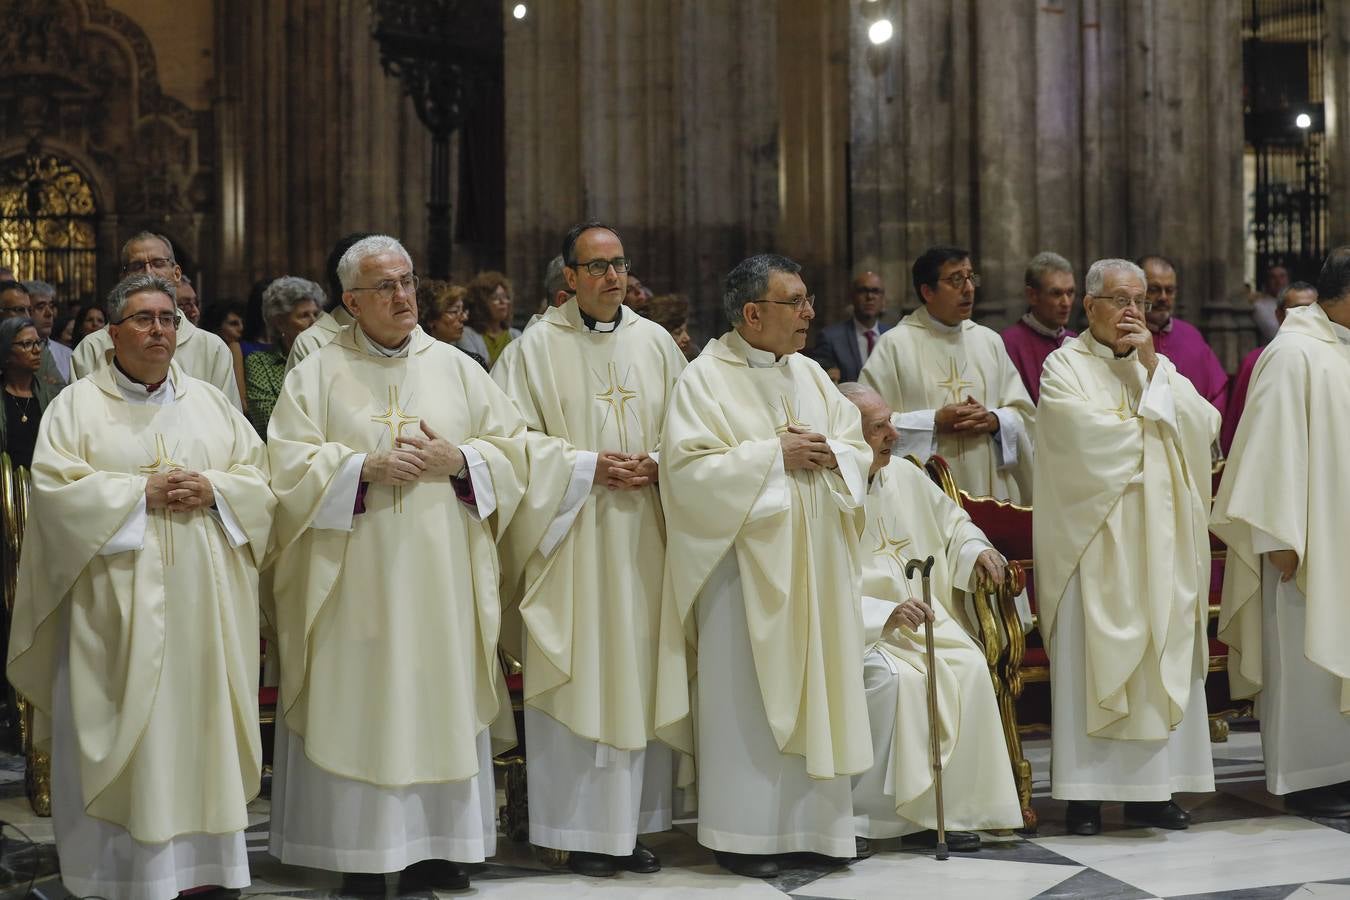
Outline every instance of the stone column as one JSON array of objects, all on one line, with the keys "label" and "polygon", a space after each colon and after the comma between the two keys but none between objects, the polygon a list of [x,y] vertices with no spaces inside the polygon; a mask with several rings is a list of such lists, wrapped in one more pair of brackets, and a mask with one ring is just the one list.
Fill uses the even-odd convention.
[{"label": "stone column", "polygon": [[541,300],[541,273],[569,225],[587,218],[601,218],[619,229],[637,275],[656,292],[683,291],[690,296],[696,330],[709,337],[717,328],[721,276],[737,261],[753,251],[772,249],[779,222],[778,115],[776,50],[777,6],[774,0],[747,0],[710,4],[696,0],[635,3],[624,0],[553,0],[532,5],[526,20],[506,19],[507,270],[515,282],[518,306],[529,308]]},{"label": "stone column", "polygon": [[1329,227],[1328,246],[1337,246],[1350,242],[1350,7],[1343,3],[1331,2],[1324,5],[1323,90],[1329,202],[1328,219]]},{"label": "stone column", "polygon": [[417,119],[397,80],[386,76],[380,67],[378,47],[371,36],[371,5],[363,0],[277,0],[267,3],[225,0],[218,3],[220,86],[216,101],[220,166],[222,282],[241,298],[255,278],[295,273],[324,283],[324,262],[334,240],[354,230],[385,231],[401,238],[417,262],[426,259],[426,202],[429,180],[430,136]]}]

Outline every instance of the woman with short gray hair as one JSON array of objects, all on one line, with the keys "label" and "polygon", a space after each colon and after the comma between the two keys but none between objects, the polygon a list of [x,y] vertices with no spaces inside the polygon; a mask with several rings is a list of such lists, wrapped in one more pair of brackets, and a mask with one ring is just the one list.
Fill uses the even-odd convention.
[{"label": "woman with short gray hair", "polygon": [[261,438],[266,439],[267,426],[285,377],[287,356],[296,337],[314,323],[326,302],[326,296],[321,286],[307,279],[294,276],[283,276],[272,281],[262,294],[263,317],[271,348],[249,354],[244,360],[247,414]]}]

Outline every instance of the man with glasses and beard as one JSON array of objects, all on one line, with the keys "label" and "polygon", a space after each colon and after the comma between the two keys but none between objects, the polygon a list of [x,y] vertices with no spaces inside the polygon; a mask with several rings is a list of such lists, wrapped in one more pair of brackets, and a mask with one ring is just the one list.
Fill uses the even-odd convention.
[{"label": "man with glasses and beard", "polygon": [[901,435],[895,453],[925,460],[936,452],[948,462],[959,487],[973,495],[1025,503],[1031,502],[1031,432],[1035,409],[998,333],[971,321],[979,279],[966,249],[940,246],[928,249],[915,261],[912,270],[914,288],[924,305],[884,335],[862,371],[859,381],[877,391],[898,414],[895,423]]}]

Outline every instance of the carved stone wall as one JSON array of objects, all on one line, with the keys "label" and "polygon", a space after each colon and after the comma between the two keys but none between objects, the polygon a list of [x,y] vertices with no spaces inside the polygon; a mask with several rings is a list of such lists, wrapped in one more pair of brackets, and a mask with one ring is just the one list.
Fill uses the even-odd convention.
[{"label": "carved stone wall", "polygon": [[160,88],[155,52],[144,32],[131,18],[100,0],[0,0],[0,83],[0,159],[22,154],[35,139],[41,150],[70,160],[94,187],[98,209],[100,282],[104,291],[115,281],[119,243],[136,230],[149,228],[169,235],[188,267],[213,257],[212,211],[215,143],[210,112],[192,109]]}]

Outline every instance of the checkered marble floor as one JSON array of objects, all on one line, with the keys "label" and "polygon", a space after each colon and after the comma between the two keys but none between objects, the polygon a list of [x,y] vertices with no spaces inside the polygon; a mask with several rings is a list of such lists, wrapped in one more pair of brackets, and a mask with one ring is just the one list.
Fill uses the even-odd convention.
[{"label": "checkered marble floor", "polygon": [[[1259,737],[1254,731],[1234,729],[1228,743],[1213,745],[1218,793],[1211,795],[1183,795],[1177,799],[1193,813],[1195,824],[1183,833],[1125,827],[1119,804],[1105,806],[1103,834],[1088,838],[1063,834],[1063,803],[1048,798],[1049,741],[1033,739],[1026,746],[1035,773],[1035,805],[1042,823],[1037,837],[986,838],[981,851],[938,862],[928,854],[901,849],[893,842],[875,842],[875,856],[836,870],[804,860],[788,864],[777,880],[761,882],[724,873],[694,839],[692,822],[646,841],[663,859],[664,869],[655,875],[622,874],[610,879],[588,879],[548,868],[534,858],[528,847],[500,841],[499,855],[474,875],[471,890],[442,897],[477,896],[499,900],[519,898],[639,898],[661,900],[689,897],[804,900],[933,897],[948,900],[1026,900],[1033,898],[1081,898],[1095,900],[1143,900],[1149,898],[1272,900],[1279,898],[1350,898],[1350,820],[1315,820],[1285,814],[1281,802],[1264,791]],[[275,897],[324,898],[335,896],[338,879],[334,874],[282,865],[267,853],[268,802],[262,798],[253,805],[248,839],[254,881],[247,900]],[[16,830],[5,827],[4,864],[24,875],[0,900],[24,897],[33,858],[51,868],[51,821],[33,817],[22,795],[22,772],[17,760],[0,759],[0,818],[40,845],[14,864]],[[35,896],[51,900],[70,897],[54,875],[37,878]]]}]

